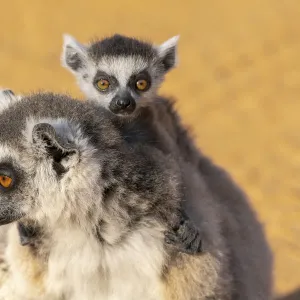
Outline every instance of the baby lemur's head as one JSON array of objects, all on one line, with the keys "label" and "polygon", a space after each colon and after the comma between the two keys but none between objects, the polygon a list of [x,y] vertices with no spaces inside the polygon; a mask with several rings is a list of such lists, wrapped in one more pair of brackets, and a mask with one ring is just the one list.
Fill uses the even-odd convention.
[{"label": "baby lemur's head", "polygon": [[121,35],[117,35],[94,42],[88,45],[83,45],[70,36],[65,34],[62,58],[62,64],[73,73],[76,77],[81,89],[87,98],[95,101],[99,104],[109,109],[116,114],[130,114],[135,110],[136,106],[144,100],[150,99],[155,96],[160,85],[164,79],[165,74],[176,65],[177,59],[177,48],[178,36],[173,37],[162,44],[157,46],[132,38],[126,37]]},{"label": "baby lemur's head", "polygon": [[123,133],[114,122],[117,118],[103,108],[90,102],[77,101],[61,95],[45,94],[37,94],[29,96],[22,96],[21,100],[12,101],[13,94],[3,96],[10,102],[0,112],[0,225],[27,218],[50,225],[72,223],[84,228],[95,228],[103,240],[111,244],[120,239],[133,228],[152,220],[166,226],[171,216],[166,217],[178,205],[177,182],[174,162],[162,154],[159,150],[138,142],[128,144]]}]

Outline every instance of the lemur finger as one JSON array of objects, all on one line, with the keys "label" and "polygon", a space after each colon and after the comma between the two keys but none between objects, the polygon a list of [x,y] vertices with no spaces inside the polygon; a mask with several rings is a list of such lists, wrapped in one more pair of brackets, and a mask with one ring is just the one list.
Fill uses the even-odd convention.
[{"label": "lemur finger", "polygon": [[200,236],[196,236],[196,237],[190,245],[190,248],[191,250],[194,254],[201,253],[203,252],[202,241]]},{"label": "lemur finger", "polygon": [[165,234],[165,242],[168,244],[175,244],[179,243],[179,239],[177,235],[175,234],[177,233],[172,232],[168,232],[166,233]]}]

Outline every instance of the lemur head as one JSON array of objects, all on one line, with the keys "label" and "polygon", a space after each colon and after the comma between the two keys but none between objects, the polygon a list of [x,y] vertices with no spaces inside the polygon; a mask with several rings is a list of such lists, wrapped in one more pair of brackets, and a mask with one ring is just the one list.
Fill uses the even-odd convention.
[{"label": "lemur head", "polygon": [[[110,124],[109,118],[105,117],[101,118],[101,112],[108,114],[103,108],[99,107],[100,119],[97,123],[97,130],[89,124],[79,120],[86,114],[93,114],[91,110],[79,102],[64,96],[49,94],[39,94],[28,96],[22,96],[22,101],[17,101],[11,91],[1,91],[0,98],[2,104],[0,111],[0,224],[10,223],[24,217],[28,217],[38,220],[54,221],[60,218],[72,219],[80,218],[80,214],[86,212],[95,206],[95,193],[101,196],[101,190],[105,187],[98,185],[101,169],[101,159],[105,159],[105,151],[100,157],[95,154],[99,149],[93,144],[94,132],[98,130],[97,140],[103,147],[108,149],[118,144],[118,134]],[[88,117],[92,123],[93,116]],[[90,135],[84,133],[85,129]]]},{"label": "lemur head", "polygon": [[132,38],[127,37],[120,35],[116,35],[90,44],[86,46],[81,44],[69,35],[65,35],[62,57],[62,64],[75,75],[81,89],[87,98],[94,101],[107,108],[116,114],[129,114],[133,112],[138,104],[143,100],[150,99],[155,96],[160,85],[164,79],[166,73],[176,66],[177,60],[177,48],[178,36],[173,37],[162,44],[157,46]]},{"label": "lemur head", "polygon": [[[111,244],[139,222],[144,222],[150,214],[153,220],[170,220],[165,215],[178,204],[176,197],[177,182],[169,166],[169,158],[164,160],[162,153],[143,144],[127,144],[114,120],[118,119],[102,107],[93,103],[73,100],[65,96],[42,93],[23,97],[21,101],[15,101],[5,108],[0,109],[0,225],[26,218],[47,224],[57,224],[70,222],[82,227],[101,224],[100,236]],[[3,101],[8,98],[4,94]]]}]

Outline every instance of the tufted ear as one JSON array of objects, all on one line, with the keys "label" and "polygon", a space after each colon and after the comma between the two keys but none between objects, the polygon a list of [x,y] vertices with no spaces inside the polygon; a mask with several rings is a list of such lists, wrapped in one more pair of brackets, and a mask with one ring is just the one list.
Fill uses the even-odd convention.
[{"label": "tufted ear", "polygon": [[60,130],[56,129],[51,125],[47,123],[39,123],[34,126],[32,133],[33,143],[42,149],[46,150],[47,155],[51,157],[53,161],[53,167],[56,172],[60,175],[67,172],[70,167],[77,165],[79,158],[79,152],[73,141],[72,143],[68,137],[70,134],[70,127],[66,124],[59,129]]},{"label": "tufted ear", "polygon": [[175,67],[176,67],[177,63],[178,63],[177,50],[179,35],[171,38],[166,41],[160,45],[156,47],[158,52],[158,54],[164,66],[166,72]]},{"label": "tufted ear", "polygon": [[82,69],[86,67],[87,59],[87,50],[86,46],[79,43],[75,38],[70,35],[64,33],[63,38],[63,50],[61,58],[62,65],[73,73],[77,73],[78,72]]},{"label": "tufted ear", "polygon": [[20,96],[16,96],[12,90],[8,89],[0,89],[0,112],[1,112],[7,108],[12,104],[20,100],[21,98]]}]

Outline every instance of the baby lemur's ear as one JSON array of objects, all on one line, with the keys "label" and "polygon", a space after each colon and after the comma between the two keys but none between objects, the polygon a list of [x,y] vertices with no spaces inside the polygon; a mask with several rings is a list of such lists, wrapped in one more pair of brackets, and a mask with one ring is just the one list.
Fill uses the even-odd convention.
[{"label": "baby lemur's ear", "polygon": [[177,66],[178,62],[177,47],[178,45],[179,35],[171,38],[166,41],[160,45],[156,47],[158,52],[158,54],[164,66],[165,70],[165,72],[167,72],[171,69]]},{"label": "baby lemur's ear", "polygon": [[43,151],[46,155],[50,156],[53,160],[53,167],[56,172],[60,175],[68,171],[69,168],[77,164],[79,159],[79,152],[74,142],[73,142],[67,137],[70,136],[70,129],[67,124],[61,124],[60,128],[55,129],[53,126],[47,123],[38,123],[33,127],[32,134],[33,143]]},{"label": "baby lemur's ear", "polygon": [[62,67],[63,66],[70,70],[71,72],[76,73],[80,71],[80,69],[82,69],[86,67],[87,61],[87,48],[86,46],[79,43],[75,38],[70,35],[64,33],[63,38],[63,50],[61,58]]}]

